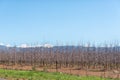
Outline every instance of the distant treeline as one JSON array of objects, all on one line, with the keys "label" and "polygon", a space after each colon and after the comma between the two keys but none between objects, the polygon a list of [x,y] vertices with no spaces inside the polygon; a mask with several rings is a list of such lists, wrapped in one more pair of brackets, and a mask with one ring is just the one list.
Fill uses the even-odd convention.
[{"label": "distant treeline", "polygon": [[23,66],[27,65],[35,67],[52,67],[56,68],[56,70],[62,67],[70,67],[70,68],[74,67],[78,67],[80,69],[86,69],[84,70],[91,69],[109,70],[117,69],[118,71],[120,68],[120,46],[109,46],[109,48],[106,44],[104,47],[98,47],[88,45],[88,46],[55,46],[48,48],[42,47],[38,47],[20,48],[16,47],[2,48],[0,50],[0,64],[3,65],[9,65],[7,66],[14,65],[19,65]]}]

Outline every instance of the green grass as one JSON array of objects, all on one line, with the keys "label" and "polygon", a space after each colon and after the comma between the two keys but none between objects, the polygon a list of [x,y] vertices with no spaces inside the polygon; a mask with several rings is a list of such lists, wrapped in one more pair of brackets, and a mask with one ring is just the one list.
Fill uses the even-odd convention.
[{"label": "green grass", "polygon": [[112,79],[108,79],[97,77],[91,77],[93,76],[86,77],[80,76],[70,75],[61,73],[57,73],[53,72],[55,73],[47,72],[33,71],[27,71],[13,70],[8,70],[0,69],[0,76],[1,78],[5,78],[15,80],[21,79],[28,80],[110,80]]}]

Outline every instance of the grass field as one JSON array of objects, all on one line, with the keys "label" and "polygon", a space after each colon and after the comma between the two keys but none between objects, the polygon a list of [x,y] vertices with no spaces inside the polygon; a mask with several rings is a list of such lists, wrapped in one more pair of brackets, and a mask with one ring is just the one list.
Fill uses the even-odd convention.
[{"label": "grass field", "polygon": [[[113,79],[108,79],[97,77],[87,76],[89,77],[79,76],[72,75],[61,73],[57,73],[53,72],[55,73],[47,72],[33,71],[27,71],[13,70],[8,70],[0,69],[0,77],[3,78],[7,79],[8,80],[111,80]],[[119,79],[115,79],[113,80],[117,80]]]}]

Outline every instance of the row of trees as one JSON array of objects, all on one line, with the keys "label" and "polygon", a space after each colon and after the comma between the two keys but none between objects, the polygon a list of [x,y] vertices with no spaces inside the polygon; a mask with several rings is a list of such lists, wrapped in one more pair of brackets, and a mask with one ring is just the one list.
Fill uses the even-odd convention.
[{"label": "row of trees", "polygon": [[109,70],[115,69],[119,70],[120,68],[120,47],[118,46],[109,46],[109,48],[106,44],[104,47],[97,47],[88,45],[87,47],[83,46],[57,46],[49,48],[39,47],[23,48],[19,48],[15,47],[3,49],[0,50],[0,64],[3,65],[19,65],[23,66],[27,65],[37,67],[43,67],[56,68],[56,69],[64,67],[70,68],[85,69],[92,69]]}]

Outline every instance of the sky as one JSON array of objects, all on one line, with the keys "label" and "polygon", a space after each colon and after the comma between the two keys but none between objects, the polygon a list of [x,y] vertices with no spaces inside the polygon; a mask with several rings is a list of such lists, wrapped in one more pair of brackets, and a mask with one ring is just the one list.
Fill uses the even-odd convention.
[{"label": "sky", "polygon": [[0,0],[0,43],[9,44],[13,44],[11,45],[17,44],[27,43],[29,44],[38,43],[42,43],[63,44],[75,44],[81,42],[103,43],[106,42],[120,41],[120,0]]}]

